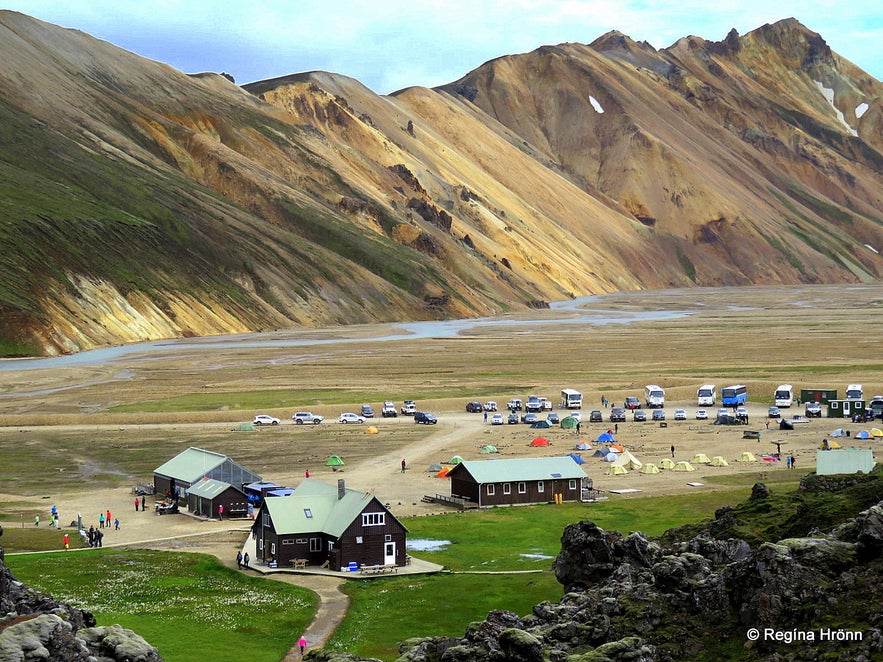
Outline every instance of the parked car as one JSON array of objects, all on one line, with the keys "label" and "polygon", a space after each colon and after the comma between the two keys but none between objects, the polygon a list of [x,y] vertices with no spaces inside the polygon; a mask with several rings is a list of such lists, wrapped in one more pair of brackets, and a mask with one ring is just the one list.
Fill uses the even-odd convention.
[{"label": "parked car", "polygon": [[508,415],[507,422],[509,424],[518,424],[520,421],[519,415],[517,413],[513,411]]},{"label": "parked car", "polygon": [[639,409],[641,407],[640,400],[635,396],[627,396],[625,399],[624,406],[626,409],[635,410]]},{"label": "parked car", "polygon": [[639,422],[643,422],[647,420],[645,412],[641,409],[633,410],[633,421]]},{"label": "parked car", "polygon": [[258,414],[253,419],[253,425],[260,426],[267,425],[271,425],[275,426],[280,424],[280,419],[268,415],[262,414]]},{"label": "parked car", "polygon": [[404,400],[401,409],[401,413],[404,415],[413,415],[417,410],[415,401],[411,400]]},{"label": "parked car", "polygon": [[547,414],[546,420],[550,423],[555,424],[559,424],[560,422],[560,418],[558,414],[554,412],[551,412]]},{"label": "parked car", "polygon": [[677,409],[676,409],[673,416],[674,420],[686,420],[686,417],[687,418],[685,409],[679,408]]},{"label": "parked car", "polygon": [[625,409],[620,407],[613,407],[609,416],[609,422],[625,422],[626,418]]},{"label": "parked car", "polygon": [[602,412],[598,410],[593,410],[590,412],[589,421],[592,422],[603,422]]},{"label": "parked car", "polygon": [[518,398],[511,398],[507,403],[507,408],[511,411],[520,411],[523,406],[522,400]]},{"label": "parked car", "polygon": [[491,418],[491,425],[504,425],[504,420],[503,415],[499,413],[494,413]]},{"label": "parked car", "polygon": [[708,418],[708,414],[707,410],[703,409],[698,409],[696,412],[695,418],[698,420],[707,420]]},{"label": "parked car", "polygon": [[666,417],[664,409],[654,409],[652,413],[652,421],[664,421]]},{"label": "parked car", "polygon": [[466,408],[466,412],[473,413],[479,413],[483,411],[483,407],[481,403],[477,401],[467,402]]},{"label": "parked car", "polygon": [[432,414],[428,412],[416,412],[414,415],[414,419],[415,423],[421,423],[431,425],[437,424],[437,418]]},{"label": "parked car", "polygon": [[398,413],[394,402],[390,401],[386,401],[383,406],[381,412],[382,417],[397,417]]},{"label": "parked car", "polygon": [[498,407],[496,402],[494,401],[488,401],[484,403],[484,410],[490,412],[494,412],[498,411]]},{"label": "parked car", "polygon": [[363,404],[361,407],[361,415],[366,418],[370,418],[374,417],[374,412],[371,406],[367,404]]},{"label": "parked car", "polygon": [[318,424],[324,420],[324,417],[310,412],[297,412],[292,415],[292,419],[296,424],[301,425],[305,423]]},{"label": "parked car", "polygon": [[537,415],[533,412],[526,412],[521,418],[522,423],[531,424],[535,423],[539,420]]},{"label": "parked car", "polygon": [[805,415],[807,418],[814,417],[819,418],[822,414],[822,410],[820,402],[811,402],[805,404]]},{"label": "parked car", "polygon": [[781,418],[781,413],[779,407],[775,406],[771,406],[768,410],[768,418]]},{"label": "parked car", "polygon": [[721,407],[717,411],[717,418],[725,417],[730,415],[731,413],[730,409]]},{"label": "parked car", "polygon": [[348,412],[346,413],[342,413],[339,418],[339,422],[344,424],[353,423],[364,423],[366,420],[364,416],[358,415],[354,413]]},{"label": "parked car", "polygon": [[577,421],[581,421],[581,412],[576,410],[569,410],[565,415],[565,417],[569,416],[577,420]]},{"label": "parked car", "polygon": [[736,417],[743,423],[747,424],[749,419],[749,414],[747,408],[743,407],[738,407],[735,413]]}]

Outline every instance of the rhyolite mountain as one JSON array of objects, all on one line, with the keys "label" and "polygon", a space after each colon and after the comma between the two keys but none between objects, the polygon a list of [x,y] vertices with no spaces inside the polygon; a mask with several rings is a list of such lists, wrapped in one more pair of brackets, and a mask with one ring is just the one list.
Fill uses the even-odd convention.
[{"label": "rhyolite mountain", "polygon": [[883,262],[883,84],[831,51],[821,36],[792,18],[714,43],[691,35],[660,51],[613,31],[588,44],[567,43],[496,59],[437,89],[414,87],[384,96],[343,75],[313,71],[237,87],[230,75],[188,75],[78,32],[3,10],[0,14],[0,355],[55,354],[129,341],[306,326],[477,316],[544,305],[549,301],[618,290],[721,285],[863,282],[880,278]]}]

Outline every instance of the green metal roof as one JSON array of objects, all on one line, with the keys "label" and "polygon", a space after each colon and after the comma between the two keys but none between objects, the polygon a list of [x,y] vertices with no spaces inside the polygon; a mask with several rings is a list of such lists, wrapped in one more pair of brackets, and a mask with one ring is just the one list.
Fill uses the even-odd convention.
[{"label": "green metal roof", "polygon": [[225,455],[193,447],[189,447],[153,471],[154,473],[175,478],[179,478],[190,481],[197,479],[223,463],[228,459]]},{"label": "green metal roof", "polygon": [[460,475],[464,471],[469,473],[477,483],[482,484],[516,481],[531,481],[557,479],[581,479],[588,476],[572,458],[565,456],[560,457],[505,459],[474,461],[465,461],[453,468],[449,474],[452,478]]},{"label": "green metal roof", "polygon": [[[276,533],[281,535],[316,532],[322,532],[339,538],[365,508],[375,497],[370,494],[345,488],[342,498],[338,498],[338,487],[313,479],[304,479],[291,495],[282,497],[272,497],[265,499],[264,506],[271,517]],[[389,513],[378,501],[376,511]]]},{"label": "green metal roof", "polygon": [[239,488],[225,482],[212,479],[203,479],[190,486],[186,491],[190,494],[204,498],[213,499],[231,487],[244,494]]}]

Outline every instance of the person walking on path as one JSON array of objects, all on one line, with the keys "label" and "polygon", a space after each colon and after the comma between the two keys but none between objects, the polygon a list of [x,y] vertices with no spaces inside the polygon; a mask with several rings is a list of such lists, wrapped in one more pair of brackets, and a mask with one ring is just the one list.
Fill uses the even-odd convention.
[{"label": "person walking on path", "polygon": [[105,518],[105,516],[103,512],[99,515],[99,529],[104,528]]},{"label": "person walking on path", "polygon": [[671,453],[671,457],[674,458],[675,456],[675,446],[673,445],[671,445],[670,449]]},{"label": "person walking on path", "polygon": [[238,569],[240,570],[242,569],[243,561],[243,556],[241,551],[239,551],[236,558],[237,562]]},{"label": "person walking on path", "polygon": [[69,536],[66,532],[63,537],[63,546],[65,550],[69,550]]},{"label": "person walking on path", "polygon": [[114,521],[114,528],[115,530],[119,530],[120,526],[120,523],[118,518],[115,518]]},{"label": "person walking on path", "polygon": [[304,636],[301,636],[299,640],[298,641],[298,645],[300,648],[301,655],[303,656],[307,643],[307,642]]},{"label": "person walking on path", "polygon": [[404,473],[406,472],[406,460],[403,458],[401,462],[401,472]]},{"label": "person walking on path", "polygon": [[218,517],[219,521],[223,521],[223,515],[224,509],[223,504],[219,504],[218,507]]},{"label": "person walking on path", "polygon": [[106,526],[109,528],[111,525],[112,520],[111,511],[107,509],[106,513],[106,517],[105,522],[106,520]]},{"label": "person walking on path", "polygon": [[147,497],[143,496],[141,498],[141,508],[142,512],[146,511],[146,498]]},{"label": "person walking on path", "polygon": [[250,556],[248,552],[247,551],[244,555],[243,560],[243,564],[246,569],[249,569],[250,560]]},{"label": "person walking on path", "polygon": [[95,535],[95,547],[103,547],[103,538],[104,534],[100,530],[96,530]]},{"label": "person walking on path", "polygon": [[39,527],[40,519],[39,515],[35,515],[34,519],[34,523],[35,527]]}]

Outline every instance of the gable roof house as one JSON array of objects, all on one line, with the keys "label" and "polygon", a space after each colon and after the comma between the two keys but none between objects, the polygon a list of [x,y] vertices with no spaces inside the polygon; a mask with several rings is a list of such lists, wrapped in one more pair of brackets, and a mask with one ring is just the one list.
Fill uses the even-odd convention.
[{"label": "gable roof house", "polygon": [[582,489],[591,489],[591,482],[585,472],[571,457],[559,457],[474,461],[465,461],[451,469],[448,475],[451,481],[451,496],[467,500],[481,507],[546,503],[556,501],[579,501],[582,496]]},{"label": "gable roof house", "polygon": [[[187,488],[186,493],[187,506],[190,513],[210,518],[223,514],[224,518],[244,517],[248,515],[249,504],[245,491],[239,487],[231,484],[206,477]],[[219,506],[223,508],[222,512]]]},{"label": "gable roof house", "polygon": [[155,491],[160,494],[182,492],[205,477],[240,487],[246,484],[262,481],[260,476],[246,469],[227,456],[198,448],[190,447],[154,470],[154,483]]},{"label": "gable roof house", "polygon": [[336,486],[313,479],[304,479],[291,495],[265,499],[252,527],[252,532],[257,558],[265,562],[275,561],[278,567],[287,567],[294,559],[303,559],[310,565],[326,566],[332,569],[345,569],[353,563],[357,565],[389,565],[404,566],[406,562],[406,529],[374,495],[346,488],[343,480],[339,480]]}]

